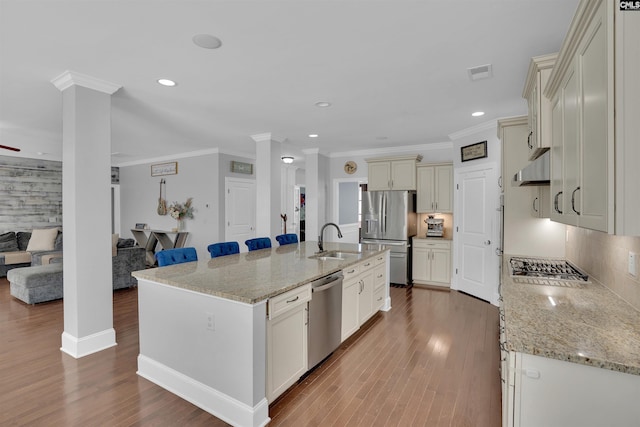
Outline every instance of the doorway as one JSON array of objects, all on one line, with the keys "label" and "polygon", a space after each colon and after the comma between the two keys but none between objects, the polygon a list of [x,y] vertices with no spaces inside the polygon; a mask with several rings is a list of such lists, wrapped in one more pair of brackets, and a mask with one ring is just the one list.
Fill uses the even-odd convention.
[{"label": "doorway", "polygon": [[246,247],[242,243],[247,240],[255,237],[256,207],[256,189],[255,181],[251,180],[227,177],[225,180],[225,241],[236,241],[240,243],[240,248],[241,252],[246,252]]}]

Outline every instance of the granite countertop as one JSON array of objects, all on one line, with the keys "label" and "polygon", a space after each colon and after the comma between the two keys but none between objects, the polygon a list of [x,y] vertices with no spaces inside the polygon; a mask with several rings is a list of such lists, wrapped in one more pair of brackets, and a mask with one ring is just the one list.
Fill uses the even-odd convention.
[{"label": "granite countertop", "polygon": [[520,283],[515,283],[512,277],[509,262],[510,256],[505,255],[501,291],[501,311],[504,315],[507,350],[519,352],[588,365],[636,375],[640,375],[640,312],[620,298],[604,286],[593,279],[577,288]]},{"label": "granite countertop", "polygon": [[388,250],[385,246],[380,245],[324,242],[325,251],[336,250],[347,252],[362,252],[361,256],[350,256],[343,260],[320,260],[307,258],[318,252],[317,241],[299,243],[261,250],[157,268],[136,271],[132,273],[134,277],[250,304],[256,303],[283,293],[321,277],[331,274]]}]

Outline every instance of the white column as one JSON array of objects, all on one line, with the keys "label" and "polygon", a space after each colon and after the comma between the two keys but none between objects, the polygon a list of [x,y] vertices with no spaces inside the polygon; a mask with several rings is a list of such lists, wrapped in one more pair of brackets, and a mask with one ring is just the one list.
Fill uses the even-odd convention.
[{"label": "white column", "polygon": [[311,241],[316,241],[322,226],[326,221],[326,194],[327,166],[326,157],[320,154],[317,148],[302,150],[306,157],[305,165],[306,197],[306,222],[305,226],[306,240]]},{"label": "white column", "polygon": [[66,72],[51,81],[62,92],[63,122],[63,235],[64,257],[64,327],[61,350],[78,358],[116,345],[112,304],[112,267],[110,202],[111,108],[111,95],[121,87],[112,83],[70,71]]},{"label": "white column", "polygon": [[281,144],[282,140],[269,133],[252,135],[252,139],[256,142],[256,237],[269,237],[273,238],[280,233],[281,227],[280,208],[281,210]]}]

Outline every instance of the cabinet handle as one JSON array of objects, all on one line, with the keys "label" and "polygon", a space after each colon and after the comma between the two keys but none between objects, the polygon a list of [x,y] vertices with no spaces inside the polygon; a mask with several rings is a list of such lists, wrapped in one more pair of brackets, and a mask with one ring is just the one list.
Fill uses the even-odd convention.
[{"label": "cabinet handle", "polygon": [[363,266],[368,267],[372,264],[368,263],[367,263]]},{"label": "cabinet handle", "polygon": [[572,209],[577,215],[581,215],[580,211],[577,211],[575,207],[575,194],[579,189],[580,191],[580,186],[577,187],[577,188],[573,190],[571,198]]},{"label": "cabinet handle", "polygon": [[498,184],[501,189],[502,187],[502,180],[503,180],[502,176],[499,176],[498,180]]},{"label": "cabinet handle", "polygon": [[527,139],[527,144],[529,148],[529,149],[533,149],[533,145],[531,143],[531,139],[533,132],[534,131],[530,131],[530,132]]},{"label": "cabinet handle", "polygon": [[295,298],[291,300],[288,300],[285,302],[290,303],[297,301],[299,298],[299,296],[296,296]]},{"label": "cabinet handle", "polygon": [[431,202],[431,210],[434,210],[434,202]]},{"label": "cabinet handle", "polygon": [[563,194],[563,191],[559,191],[554,197],[554,209],[557,213],[562,214],[563,214],[563,211],[559,209],[559,200],[558,202],[559,196]]},{"label": "cabinet handle", "polygon": [[536,207],[536,201],[538,201],[538,197],[535,197],[532,204],[532,208],[534,212],[538,213],[539,211]]},{"label": "cabinet handle", "polygon": [[376,300],[379,301],[380,301],[384,298],[380,297]]},{"label": "cabinet handle", "polygon": [[355,269],[353,269],[349,271],[348,270],[347,274],[351,274],[355,272]]},{"label": "cabinet handle", "polygon": [[436,200],[435,204],[435,208],[437,211],[438,207],[438,203]]}]

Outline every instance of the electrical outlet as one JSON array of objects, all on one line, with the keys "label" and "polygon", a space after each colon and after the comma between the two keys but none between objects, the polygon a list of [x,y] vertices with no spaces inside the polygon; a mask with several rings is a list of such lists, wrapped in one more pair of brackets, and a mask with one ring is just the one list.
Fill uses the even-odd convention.
[{"label": "electrical outlet", "polygon": [[206,325],[207,323],[206,329],[211,331],[215,331],[215,316],[211,313],[207,312],[206,315]]},{"label": "electrical outlet", "polygon": [[638,265],[637,266],[638,258],[638,254],[637,254],[633,252],[629,252],[628,259],[628,270],[629,274],[635,277],[637,277],[638,273],[637,269]]}]

